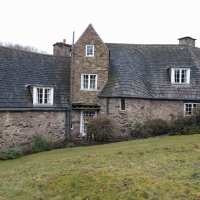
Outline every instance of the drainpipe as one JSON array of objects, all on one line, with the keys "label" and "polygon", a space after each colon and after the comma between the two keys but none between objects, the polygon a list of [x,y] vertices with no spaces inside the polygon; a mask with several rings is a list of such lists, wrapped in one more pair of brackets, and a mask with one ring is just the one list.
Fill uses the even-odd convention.
[{"label": "drainpipe", "polygon": [[73,30],[72,48],[72,55],[71,53],[72,57],[72,60],[70,74],[70,103],[69,107],[70,105],[69,116],[69,137],[72,137],[71,122],[72,124],[72,105],[73,97],[72,99],[73,91],[73,76],[74,60],[74,36],[75,34]]}]

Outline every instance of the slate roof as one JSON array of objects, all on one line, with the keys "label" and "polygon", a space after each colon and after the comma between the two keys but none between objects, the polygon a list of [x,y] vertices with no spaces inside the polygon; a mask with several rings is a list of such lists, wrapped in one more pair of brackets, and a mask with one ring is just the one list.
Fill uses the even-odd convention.
[{"label": "slate roof", "polygon": [[[123,44],[118,44],[106,43],[106,45],[110,51],[110,56],[109,77],[107,83],[100,93],[98,97],[132,97],[136,98],[159,99],[186,100],[200,100],[200,48],[184,45],[145,45]],[[170,78],[170,67],[179,67],[190,68],[190,85],[172,85]]]},{"label": "slate roof", "polygon": [[70,62],[69,58],[47,55],[36,53],[32,53],[24,51],[16,50],[0,46],[0,110],[6,110],[33,109],[37,110],[38,109],[33,107],[33,103],[31,91],[31,87],[25,87],[25,85],[35,86],[33,85],[42,86],[49,86],[54,87],[54,103],[53,107],[47,108],[48,107],[39,108],[39,110],[44,109],[64,109],[68,108],[69,101],[70,79],[69,81],[70,71]]}]

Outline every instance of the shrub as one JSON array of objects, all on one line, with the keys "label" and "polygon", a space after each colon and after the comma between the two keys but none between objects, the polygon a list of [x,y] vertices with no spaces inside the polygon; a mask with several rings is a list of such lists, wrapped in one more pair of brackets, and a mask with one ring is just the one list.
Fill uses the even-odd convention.
[{"label": "shrub", "polygon": [[144,122],[144,124],[143,124],[140,122],[136,121],[136,122],[133,126],[131,132],[132,137],[135,139],[140,139],[144,138],[153,137],[165,134],[169,132],[169,126],[167,122],[159,118],[157,119],[150,119]]},{"label": "shrub", "polygon": [[23,156],[22,150],[18,149],[8,149],[10,150],[6,150],[2,152],[0,152],[0,160],[5,160],[18,158],[22,156]]},{"label": "shrub", "polygon": [[142,131],[142,130],[144,126],[144,124],[138,121],[137,120],[131,129],[131,135],[134,139],[138,139],[141,138],[142,134],[141,135]]},{"label": "shrub", "polygon": [[69,144],[68,143],[66,147],[68,148],[72,148],[76,146],[75,145],[74,143],[70,143]]},{"label": "shrub", "polygon": [[99,116],[92,118],[89,120],[86,129],[87,127],[87,136],[91,138],[93,136],[96,140],[103,141],[104,141],[116,138],[120,135],[120,131],[118,126],[114,120],[109,117],[105,115],[99,115]]},{"label": "shrub", "polygon": [[170,135],[187,135],[196,134],[200,134],[200,107],[198,106],[194,109],[193,110],[193,115],[189,116],[185,116],[182,114],[177,115],[177,116],[172,118],[170,122],[170,126],[171,132],[170,130]]},{"label": "shrub", "polygon": [[169,126],[167,122],[159,118],[155,119],[151,119],[146,121],[145,120],[144,127],[143,131],[147,133],[149,135],[154,137],[155,136],[163,135],[164,134],[168,133],[170,129],[169,130]]},{"label": "shrub", "polygon": [[44,151],[48,151],[52,149],[52,145],[51,141],[48,140],[42,137],[41,135],[37,134],[33,136],[32,151],[34,153],[42,152]]}]

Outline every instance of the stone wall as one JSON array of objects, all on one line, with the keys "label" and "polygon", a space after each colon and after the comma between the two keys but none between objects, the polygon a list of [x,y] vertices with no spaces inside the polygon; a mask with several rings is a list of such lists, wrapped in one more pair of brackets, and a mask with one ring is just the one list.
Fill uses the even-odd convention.
[{"label": "stone wall", "polygon": [[0,112],[0,151],[10,148],[25,148],[30,146],[31,141],[34,134],[38,133],[54,142],[65,139],[65,134],[66,112],[57,111],[52,112],[36,111],[24,111],[22,112]]},{"label": "stone wall", "polygon": [[[107,48],[101,39],[93,28],[91,24],[88,27],[82,35],[78,40],[75,45],[74,67],[73,98],[73,102],[92,103],[96,103],[99,101],[96,97],[99,91],[106,82],[108,78],[109,58],[109,52]],[[97,74],[98,77],[97,82],[98,80],[97,87],[97,91],[91,91],[81,90],[81,75],[82,73],[91,74]],[[86,57],[86,45],[88,45],[89,44],[94,45],[94,57]]]},{"label": "stone wall", "polygon": [[[116,122],[120,125],[121,129],[121,133],[124,137],[125,136],[130,134],[131,128],[136,121],[144,122],[148,119],[159,118],[161,118],[168,121],[172,118],[170,118],[170,114],[172,114],[176,115],[179,113],[183,113],[184,107],[184,102],[180,101],[160,100],[150,100],[140,99],[126,98],[125,101],[126,108],[125,111],[120,111],[120,98],[110,98],[109,101],[109,116],[115,119]],[[106,100],[105,98],[101,98],[100,102],[102,106],[101,105],[101,109],[100,114],[106,114]]]},{"label": "stone wall", "polygon": [[[184,102],[180,101],[160,100],[150,100],[140,99],[126,98],[125,101],[126,108],[125,111],[120,111],[120,98],[109,98],[109,116],[114,119],[116,123],[120,125],[121,133],[122,136],[127,136],[130,134],[131,128],[137,120],[138,121],[143,122],[149,119],[157,118],[161,118],[168,121],[171,119],[169,114],[173,114],[176,115],[179,113],[183,113],[184,107]],[[80,136],[80,112],[78,109],[77,111],[73,111],[73,121],[74,123],[73,136]],[[105,110],[107,109],[106,102],[106,98],[100,98],[99,101],[100,106],[101,104],[101,108],[97,115],[106,115],[107,111]]]}]

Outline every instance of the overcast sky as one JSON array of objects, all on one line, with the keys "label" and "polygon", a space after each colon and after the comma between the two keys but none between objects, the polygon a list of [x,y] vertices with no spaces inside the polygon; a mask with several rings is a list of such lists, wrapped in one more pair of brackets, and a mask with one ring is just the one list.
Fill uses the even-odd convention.
[{"label": "overcast sky", "polygon": [[72,36],[74,30],[75,32],[75,41],[79,38],[82,33],[90,23],[92,24],[104,42],[121,43],[148,44],[178,44],[178,38],[189,36],[197,39],[196,46],[200,48],[200,0],[0,0],[0,41],[5,42],[20,43],[18,44],[33,46],[48,53],[52,54],[53,49],[52,45],[57,42],[61,42],[64,38],[70,45],[72,42]]}]

